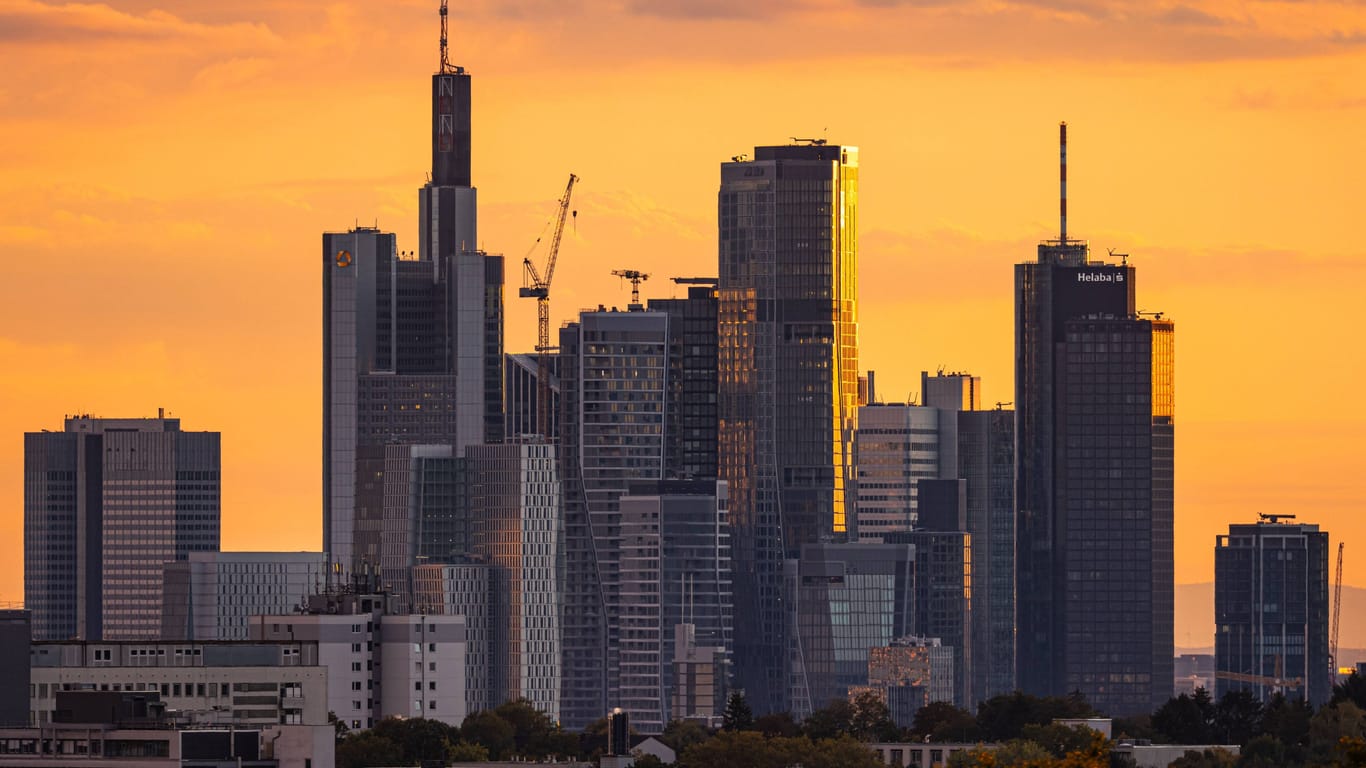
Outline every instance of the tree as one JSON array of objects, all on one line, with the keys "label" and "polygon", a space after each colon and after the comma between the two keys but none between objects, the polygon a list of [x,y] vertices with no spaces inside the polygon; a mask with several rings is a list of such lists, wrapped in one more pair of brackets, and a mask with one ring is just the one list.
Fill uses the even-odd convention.
[{"label": "tree", "polygon": [[550,754],[549,745],[550,736],[555,729],[549,717],[528,700],[522,698],[506,702],[493,710],[494,714],[509,724],[513,728],[514,754],[518,756],[540,758]]},{"label": "tree", "polygon": [[1112,733],[1115,741],[1128,739],[1132,740],[1143,739],[1152,740],[1157,735],[1152,726],[1152,718],[1150,714],[1138,714],[1127,717],[1120,717],[1112,719]]},{"label": "tree", "polygon": [[584,728],[579,737],[579,755],[593,761],[605,754],[608,744],[608,725],[607,718],[603,717],[592,722]]},{"label": "tree", "polygon": [[917,710],[912,723],[911,729],[912,737],[918,740],[949,741],[974,741],[978,734],[978,725],[970,713],[947,702],[933,702]]},{"label": "tree", "polygon": [[1248,690],[1232,690],[1226,692],[1215,707],[1212,732],[1214,742],[1220,744],[1236,744],[1240,746],[1247,743],[1262,730],[1263,706]]},{"label": "tree", "polygon": [[723,714],[723,731],[740,731],[749,730],[753,727],[754,721],[753,713],[742,692],[736,691],[731,694]]},{"label": "tree", "polygon": [[1293,761],[1288,758],[1286,745],[1270,734],[1262,734],[1250,740],[1240,751],[1238,762],[1238,768],[1282,768],[1287,765],[1302,764],[1302,761]]},{"label": "tree", "polygon": [[1334,757],[1342,740],[1366,738],[1366,712],[1348,700],[1322,707],[1310,720],[1309,751],[1314,763],[1330,764]]},{"label": "tree", "polygon": [[[689,720],[674,720],[669,723],[659,738],[664,743],[679,753],[693,744],[707,740],[710,736],[709,731],[698,722]],[[762,722],[765,718],[760,718],[758,722]]]},{"label": "tree", "polygon": [[1172,743],[1179,744],[1208,744],[1211,740],[1214,712],[1214,707],[1205,688],[1198,688],[1193,695],[1184,694],[1170,699],[1153,714],[1152,723],[1154,729]]},{"label": "tree", "polygon": [[1090,748],[1097,732],[1085,726],[1068,726],[1055,724],[1041,725],[1030,723],[1022,729],[1021,739],[1038,744],[1055,757],[1062,758],[1073,752],[1083,752]]},{"label": "tree", "polygon": [[1273,737],[1288,748],[1307,747],[1309,739],[1309,724],[1314,713],[1309,704],[1300,698],[1289,702],[1282,693],[1276,693],[1264,708],[1262,723],[1262,732]]},{"label": "tree", "polygon": [[976,719],[980,732],[980,737],[988,741],[1004,741],[1020,737],[1023,729],[1027,724],[1047,725],[1057,718],[1081,718],[1095,716],[1095,711],[1078,691],[1063,697],[1036,697],[1016,691],[1011,694],[998,695],[979,704]]},{"label": "tree", "polygon": [[347,735],[336,747],[335,758],[337,768],[370,768],[374,766],[392,766],[402,763],[402,749],[391,740],[370,730]]},{"label": "tree", "polygon": [[1335,704],[1344,701],[1350,701],[1359,708],[1366,710],[1366,677],[1354,671],[1341,683],[1334,685],[1331,702]]},{"label": "tree", "polygon": [[803,732],[812,739],[836,738],[840,733],[849,733],[854,715],[854,707],[847,699],[837,698],[831,700],[826,706],[813,712],[803,723]]},{"label": "tree", "polygon": [[329,724],[333,725],[337,742],[339,742],[349,733],[349,729],[345,722],[338,717],[334,712],[328,711],[328,720]]},{"label": "tree", "polygon": [[1225,750],[1217,748],[1210,748],[1203,751],[1187,750],[1184,755],[1171,763],[1169,768],[1235,768],[1237,764],[1237,758],[1231,753]]},{"label": "tree", "polygon": [[416,765],[425,760],[444,760],[450,748],[460,737],[459,731],[439,720],[419,718],[401,718],[389,717],[381,720],[371,729],[374,734],[388,739],[399,748],[402,762],[406,765]]},{"label": "tree", "polygon": [[806,768],[879,768],[882,764],[875,752],[846,735],[836,739],[823,739],[814,742],[805,736],[793,738],[777,737],[768,738],[755,731],[724,731],[708,741],[692,745],[681,754],[676,764],[677,768],[785,768],[798,764]]},{"label": "tree", "polygon": [[795,737],[801,734],[802,728],[795,720],[790,712],[768,714],[755,719],[755,729],[766,736]]},{"label": "tree", "polygon": [[849,733],[855,738],[865,742],[876,741],[894,741],[898,735],[898,729],[891,719],[889,708],[883,699],[872,692],[865,691],[856,695],[852,703],[852,712]]},{"label": "tree", "polygon": [[655,755],[646,753],[642,753],[633,758],[633,764],[634,768],[663,768],[667,765]]},{"label": "tree", "polygon": [[514,728],[491,710],[483,710],[466,716],[460,728],[460,738],[467,742],[483,746],[488,752],[492,760],[499,761],[509,759],[513,754],[515,747]]},{"label": "tree", "polygon": [[484,746],[463,741],[459,741],[451,746],[447,753],[447,761],[452,762],[487,762],[490,758],[489,752]]}]

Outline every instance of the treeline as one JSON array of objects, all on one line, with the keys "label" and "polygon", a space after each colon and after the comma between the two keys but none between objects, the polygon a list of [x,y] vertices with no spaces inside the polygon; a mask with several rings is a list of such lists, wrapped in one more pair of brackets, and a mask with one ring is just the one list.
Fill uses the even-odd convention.
[{"label": "treeline", "polygon": [[[782,768],[799,763],[806,768],[874,768],[882,764],[867,742],[993,744],[995,748],[956,753],[948,764],[957,768],[1124,768],[1132,764],[1127,755],[1112,751],[1114,743],[1087,729],[1053,725],[1054,719],[1100,717],[1079,693],[1064,697],[1035,697],[1018,692],[982,701],[974,713],[940,702],[919,709],[909,729],[897,728],[884,704],[872,694],[834,700],[799,723],[789,712],[755,717],[741,694],[730,696],[719,731],[713,732],[695,722],[673,721],[658,738],[677,752],[676,768]],[[1246,692],[1231,692],[1215,702],[1204,689],[1174,697],[1152,714],[1112,720],[1113,739],[1176,745],[1239,745],[1240,756],[1222,750],[1190,751],[1173,768],[1366,768],[1366,679],[1354,674],[1336,688],[1330,703],[1319,709],[1278,696],[1264,706]],[[469,715],[459,727],[425,719],[386,719],[367,731],[350,734],[338,723],[337,766],[341,768],[416,765],[427,759],[454,762],[489,760],[597,760],[607,748],[607,723],[604,717],[580,733],[564,731],[524,699]],[[661,768],[659,760],[647,755],[636,760],[637,768]]]}]

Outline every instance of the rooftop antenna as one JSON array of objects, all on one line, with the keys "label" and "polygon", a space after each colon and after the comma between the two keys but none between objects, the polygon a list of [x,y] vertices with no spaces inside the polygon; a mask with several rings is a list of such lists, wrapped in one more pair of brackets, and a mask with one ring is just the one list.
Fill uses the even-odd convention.
[{"label": "rooftop antenna", "polygon": [[441,25],[440,44],[440,74],[463,74],[463,67],[453,66],[450,62],[448,56],[448,15],[447,0],[442,0],[439,11]]},{"label": "rooftop antenna", "polygon": [[1060,243],[1066,244],[1067,239],[1067,125],[1064,120],[1060,125]]}]

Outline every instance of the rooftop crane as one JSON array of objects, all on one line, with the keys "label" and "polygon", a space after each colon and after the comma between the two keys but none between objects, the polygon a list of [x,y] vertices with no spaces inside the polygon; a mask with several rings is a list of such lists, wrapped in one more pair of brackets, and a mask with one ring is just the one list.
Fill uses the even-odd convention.
[{"label": "rooftop crane", "polygon": [[635,310],[640,308],[639,297],[639,289],[640,283],[648,279],[651,275],[632,269],[622,269],[618,270],[612,270],[611,274],[628,280],[632,285],[632,292],[631,303],[627,309]]},{"label": "rooftop crane", "polygon": [[1334,593],[1333,619],[1331,628],[1329,661],[1332,674],[1329,681],[1336,681],[1337,668],[1339,628],[1343,571],[1343,558],[1345,542],[1339,542],[1337,557]]},{"label": "rooftop crane", "polygon": [[558,213],[543,275],[536,268],[529,256],[524,259],[524,285],[519,291],[520,298],[536,298],[538,318],[538,340],[535,350],[538,355],[537,428],[543,438],[550,439],[550,417],[551,405],[549,375],[550,362],[549,355],[558,348],[550,345],[549,332],[549,295],[570,202],[572,191],[578,177],[571,173],[564,193],[558,204]]}]

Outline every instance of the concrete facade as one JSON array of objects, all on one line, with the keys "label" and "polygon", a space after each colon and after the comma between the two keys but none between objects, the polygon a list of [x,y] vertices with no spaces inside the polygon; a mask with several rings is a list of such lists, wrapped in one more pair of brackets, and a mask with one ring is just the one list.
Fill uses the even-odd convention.
[{"label": "concrete facade", "polygon": [[32,613],[34,639],[151,639],[160,632],[163,563],[185,560],[192,551],[217,551],[220,543],[220,435],[216,432],[183,432],[178,418],[109,419],[82,416],[66,418],[63,432],[25,433],[25,605]]}]

